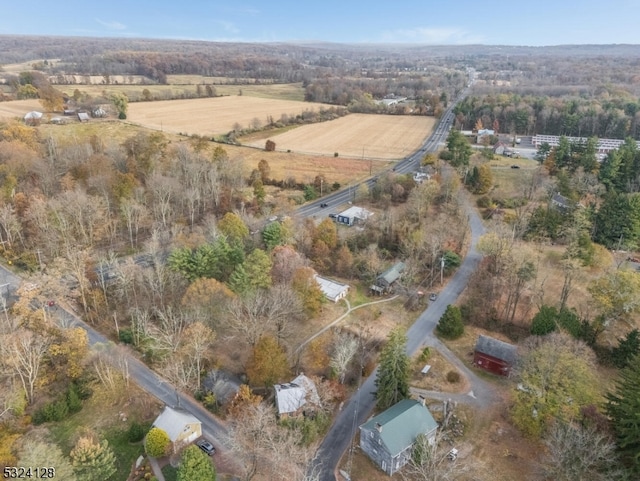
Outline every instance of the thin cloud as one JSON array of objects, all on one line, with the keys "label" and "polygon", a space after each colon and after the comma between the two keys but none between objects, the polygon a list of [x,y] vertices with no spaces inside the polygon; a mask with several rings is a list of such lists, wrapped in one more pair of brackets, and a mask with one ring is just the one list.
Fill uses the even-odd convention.
[{"label": "thin cloud", "polygon": [[221,20],[217,20],[213,22],[220,26],[223,31],[228,33],[235,34],[240,33],[240,29],[232,22]]},{"label": "thin cloud", "polygon": [[231,7],[225,6],[220,8],[220,11],[227,13],[239,14],[246,15],[257,16],[262,12],[258,9],[250,6],[243,6]]},{"label": "thin cloud", "polygon": [[464,29],[456,28],[428,28],[399,29],[383,32],[383,42],[402,43],[447,44],[474,44],[481,43],[485,40],[483,36],[472,34]]},{"label": "thin cloud", "polygon": [[127,29],[126,25],[116,21],[106,22],[108,21],[103,21],[99,19],[96,19],[96,23],[97,22],[104,27],[109,29],[112,30],[116,30],[121,31]]}]

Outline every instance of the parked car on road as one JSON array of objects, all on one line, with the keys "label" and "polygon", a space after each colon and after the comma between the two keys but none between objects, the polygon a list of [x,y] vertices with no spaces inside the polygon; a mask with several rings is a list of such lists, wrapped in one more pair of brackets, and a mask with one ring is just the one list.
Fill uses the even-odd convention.
[{"label": "parked car on road", "polygon": [[432,302],[437,300],[437,294],[435,293],[431,293],[429,296],[429,300],[432,301]]},{"label": "parked car on road", "polygon": [[216,452],[215,448],[210,442],[205,439],[202,439],[196,443],[199,448],[203,451],[210,456],[212,456]]},{"label": "parked car on road", "polygon": [[320,206],[321,208],[325,208],[328,207],[328,203],[321,203]]}]

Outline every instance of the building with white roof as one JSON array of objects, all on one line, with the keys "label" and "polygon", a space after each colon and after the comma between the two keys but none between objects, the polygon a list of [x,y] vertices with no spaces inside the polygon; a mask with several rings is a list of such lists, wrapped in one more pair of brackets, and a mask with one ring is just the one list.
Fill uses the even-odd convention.
[{"label": "building with white roof", "polygon": [[325,297],[333,302],[337,302],[342,299],[347,295],[349,289],[349,285],[344,284],[321,277],[316,274],[314,277]]},{"label": "building with white roof", "polygon": [[356,206],[352,206],[337,215],[336,222],[350,226],[363,222],[373,215],[373,213],[361,207]]}]

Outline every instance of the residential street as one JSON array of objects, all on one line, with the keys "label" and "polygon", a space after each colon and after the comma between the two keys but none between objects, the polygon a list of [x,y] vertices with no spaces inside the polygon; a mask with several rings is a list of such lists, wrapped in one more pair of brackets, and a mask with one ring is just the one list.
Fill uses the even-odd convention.
[{"label": "residential street", "polygon": [[[493,394],[491,387],[471,371],[433,335],[434,328],[448,305],[454,303],[463,291],[482,257],[475,248],[479,238],[484,232],[484,225],[467,197],[464,203],[469,216],[469,224],[471,232],[471,241],[469,250],[460,267],[440,293],[437,300],[429,305],[427,309],[419,316],[408,331],[407,354],[412,355],[425,346],[434,346],[469,379],[472,389],[468,396],[468,400],[479,407],[487,406],[491,401]],[[377,374],[377,369],[363,382],[359,390],[344,406],[318,450],[315,467],[321,471],[320,481],[338,481],[337,467],[342,456],[349,448],[360,424],[364,423],[370,416],[375,405],[375,381]]]},{"label": "residential street", "polygon": [[[228,430],[219,421],[196,401],[182,394],[178,394],[171,384],[164,380],[136,358],[133,354],[127,354],[127,361],[130,380],[136,383],[143,389],[154,396],[165,404],[175,407],[179,401],[180,406],[196,416],[202,423],[202,427],[204,435],[212,440],[217,449],[223,447]],[[79,326],[87,331],[90,345],[101,344],[108,344],[113,342],[85,323],[75,313],[57,304],[53,309],[69,325]],[[3,266],[0,265],[0,284],[9,284],[2,289],[8,289],[12,295],[20,285],[21,279]],[[5,295],[7,291],[3,290],[1,294]]]}]

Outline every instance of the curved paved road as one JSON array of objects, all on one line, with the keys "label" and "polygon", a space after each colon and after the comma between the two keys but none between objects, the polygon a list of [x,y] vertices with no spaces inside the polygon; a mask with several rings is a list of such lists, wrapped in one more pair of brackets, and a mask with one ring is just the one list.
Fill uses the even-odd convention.
[{"label": "curved paved road", "polygon": [[[493,396],[491,387],[471,371],[433,335],[433,330],[448,305],[454,303],[463,291],[482,257],[476,249],[477,240],[485,231],[481,219],[466,197],[465,204],[469,217],[471,236],[470,248],[460,267],[438,296],[418,318],[408,331],[407,354],[412,355],[424,346],[434,346],[450,361],[468,377],[473,390],[469,395],[469,401],[483,406],[489,403]],[[333,481],[337,479],[335,472],[342,455],[349,447],[359,425],[365,422],[374,408],[375,402],[374,394],[377,369],[362,383],[360,388],[345,405],[321,444],[316,456],[315,467],[321,471],[321,481]]]}]

